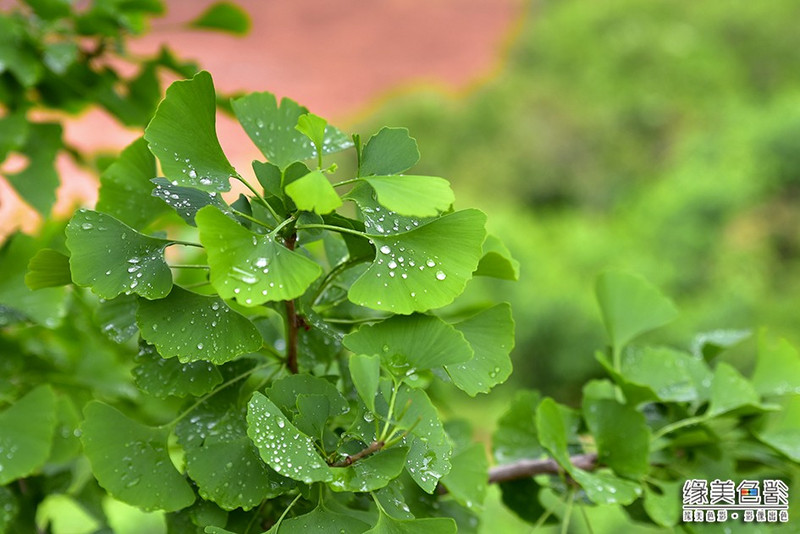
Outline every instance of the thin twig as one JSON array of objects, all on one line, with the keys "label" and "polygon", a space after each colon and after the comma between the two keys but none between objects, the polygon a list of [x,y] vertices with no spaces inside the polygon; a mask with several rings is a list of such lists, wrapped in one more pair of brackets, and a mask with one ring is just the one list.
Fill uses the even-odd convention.
[{"label": "thin twig", "polygon": [[369,446],[355,454],[347,456],[341,460],[331,464],[331,467],[346,467],[361,459],[381,450],[385,445],[385,441],[374,441]]},{"label": "thin twig", "polygon": [[[555,460],[549,458],[537,460],[525,459],[513,463],[497,466],[490,469],[489,476],[489,483],[499,483],[526,478],[541,474],[557,474],[564,471]],[[597,453],[575,455],[569,459],[575,467],[585,470],[591,470],[595,468],[597,464]]]},{"label": "thin twig", "polygon": [[[299,370],[297,358],[297,349],[298,317],[294,300],[285,300],[286,314],[286,349],[287,347],[286,357],[287,367],[292,374],[297,374]],[[298,235],[294,233],[285,240],[285,246],[290,250],[294,250]]]}]

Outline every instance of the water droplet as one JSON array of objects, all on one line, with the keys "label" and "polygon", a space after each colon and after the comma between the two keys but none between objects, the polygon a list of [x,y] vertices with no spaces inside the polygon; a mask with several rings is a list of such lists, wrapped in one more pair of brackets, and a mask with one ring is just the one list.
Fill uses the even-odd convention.
[{"label": "water droplet", "polygon": [[432,259],[428,259],[426,262],[426,265],[429,267],[433,267],[436,265],[434,261]]},{"label": "water droplet", "polygon": [[88,223],[84,223],[81,225],[82,229],[87,230],[89,230],[93,228],[93,226],[92,224],[87,222]]},{"label": "water droplet", "polygon": [[437,280],[445,280],[446,276],[446,274],[442,271],[437,271],[436,276]]},{"label": "water droplet", "polygon": [[380,251],[384,254],[389,254],[391,251],[390,247],[386,245],[383,245],[380,249]]},{"label": "water droplet", "polygon": [[197,174],[195,170],[193,169],[192,169],[188,172],[188,176],[193,179],[197,177]]}]

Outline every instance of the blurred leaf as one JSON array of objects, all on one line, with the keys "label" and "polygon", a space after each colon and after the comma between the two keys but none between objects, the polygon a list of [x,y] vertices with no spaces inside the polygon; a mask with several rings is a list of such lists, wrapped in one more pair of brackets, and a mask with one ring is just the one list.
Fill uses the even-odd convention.
[{"label": "blurred leaf", "polygon": [[164,257],[164,250],[169,242],[142,234],[112,217],[98,212],[82,209],[74,214],[66,229],[66,244],[71,253],[70,262],[73,280],[77,285],[91,288],[93,292],[105,299],[112,299],[122,293],[135,293],[148,299],[158,299],[166,296],[172,287],[172,275]]},{"label": "blurred leaf", "polygon": [[453,204],[455,197],[448,181],[442,178],[427,176],[398,175],[400,176],[372,176],[361,178],[372,187],[376,194],[378,202],[383,206],[402,215],[408,216],[423,217],[435,216],[445,211]]},{"label": "blurred leaf", "polygon": [[[218,297],[202,296],[175,286],[165,299],[149,301],[145,300],[140,301],[137,313],[137,321],[143,339],[156,346],[157,351],[165,358],[177,357],[182,363],[204,360],[217,364],[221,364],[232,360],[242,354],[256,350],[262,345],[262,339],[254,325],[246,318],[233,311]],[[180,315],[175,315],[175,310],[182,310]]]},{"label": "blurred leaf", "polygon": [[483,244],[483,255],[473,276],[487,276],[505,280],[517,281],[519,277],[519,262],[512,257],[510,252],[499,238],[493,235],[489,234]]},{"label": "blurred leaf", "polygon": [[430,223],[405,233],[391,236],[371,236],[378,253],[369,268],[353,283],[348,292],[348,297],[353,303],[375,309],[402,314],[425,311],[449,304],[462,292],[478,263],[481,253],[481,245],[485,237],[485,215],[477,210],[463,210],[442,217]]},{"label": "blurred leaf", "polygon": [[142,228],[169,210],[162,202],[152,196],[153,185],[150,180],[156,176],[156,168],[155,159],[147,148],[147,144],[143,138],[139,138],[126,148],[117,160],[104,171],[100,178],[100,191],[96,209],[113,217],[134,228]]},{"label": "blurred leaf", "polygon": [[309,258],[278,243],[273,236],[254,234],[215,208],[208,206],[199,211],[196,216],[201,242],[206,249],[211,270],[210,281],[223,299],[235,298],[238,303],[248,307],[255,306],[271,301],[290,300],[303,294],[322,271],[319,265]]},{"label": "blurred leaf", "polygon": [[52,494],[47,496],[41,501],[36,509],[36,527],[43,532],[48,530],[54,534],[89,534],[94,532],[101,526],[100,522],[86,511],[78,502],[68,495],[60,494]]},{"label": "blurred leaf", "polygon": [[40,385],[15,402],[0,414],[0,452],[0,485],[5,485],[19,478],[25,477],[33,473],[43,465],[49,456],[56,426],[56,400],[53,391],[49,385]]},{"label": "blurred leaf", "polygon": [[350,357],[348,362],[349,370],[354,386],[360,397],[370,411],[375,413],[375,395],[377,394],[380,375],[380,356],[374,355],[355,354]]},{"label": "blurred leaf", "polygon": [[167,446],[168,429],[145,426],[130,419],[112,407],[97,401],[91,401],[84,409],[85,419],[81,427],[82,433],[81,438],[85,453],[91,463],[93,472],[99,484],[116,498],[147,511],[159,509],[171,511],[189,506],[195,499],[194,493],[185,479],[175,469],[169,457]]},{"label": "blurred leaf", "polygon": [[375,491],[384,487],[401,473],[406,463],[407,448],[402,447],[395,447],[377,453],[359,460],[347,467],[331,467],[333,479],[328,486],[334,491],[364,492]]},{"label": "blurred leaf", "polygon": [[114,534],[137,534],[145,532],[149,534],[167,534],[167,529],[164,517],[164,513],[159,511],[149,512],[144,511],[135,507],[107,496],[102,501],[102,509],[108,521],[109,526],[113,529]]},{"label": "blurred leaf", "polygon": [[644,508],[651,519],[657,524],[664,527],[675,527],[680,519],[681,506],[681,502],[679,498],[681,494],[682,481],[669,482],[663,482],[651,479],[647,482],[657,487],[658,491],[652,489],[647,485],[644,486]]},{"label": "blurred leaf", "polygon": [[596,291],[604,322],[612,345],[618,350],[640,334],[659,327],[672,321],[677,315],[677,311],[671,301],[665,297],[652,285],[640,277],[626,273],[610,271],[602,274],[597,280]]},{"label": "blurred leaf", "polygon": [[[295,162],[316,158],[317,150],[307,137],[295,128],[301,115],[308,113],[306,108],[287,98],[282,99],[279,107],[274,95],[266,92],[252,93],[232,101],[232,105],[237,118],[251,139],[269,161],[283,170]],[[352,141],[333,126],[328,125],[325,130],[325,137],[323,143],[323,153],[328,154],[344,150],[352,146]]]},{"label": "blurred leaf", "polygon": [[621,404],[613,400],[585,398],[583,404],[583,416],[595,440],[598,451],[598,460],[612,468],[618,475],[629,478],[640,479],[650,471],[649,456],[649,447],[651,434],[644,415],[627,405]]},{"label": "blurred leaf", "polygon": [[416,140],[409,136],[407,128],[394,128],[384,127],[376,134],[372,136],[363,148],[360,165],[359,176],[380,175],[389,175],[401,173],[415,165],[418,161],[420,156],[417,146]]},{"label": "blurred leaf", "polygon": [[133,368],[132,373],[137,386],[143,391],[151,395],[161,398],[166,398],[170,396],[182,397],[191,396],[198,397],[213,390],[214,387],[222,382],[222,377],[218,369],[213,364],[203,361],[181,363],[174,358],[166,359],[161,357],[152,345],[140,344],[140,348],[135,360],[137,366]]},{"label": "blurred leaf", "polygon": [[709,332],[703,333],[696,335],[692,341],[691,348],[692,353],[697,357],[709,361],[728,348],[733,346],[750,337],[751,333],[749,330],[716,330]]},{"label": "blurred leaf", "polygon": [[66,74],[71,65],[75,63],[79,56],[79,49],[76,43],[66,41],[60,42],[49,43],[45,45],[43,57],[43,63],[52,71],[57,74],[62,75]]},{"label": "blurred leaf", "polygon": [[509,354],[514,346],[514,323],[509,304],[499,304],[453,325],[456,329],[462,333],[474,351],[474,357],[466,362],[446,365],[445,368],[456,386],[472,396],[480,392],[487,393],[495,386],[504,382],[512,373],[512,364]]},{"label": "blurred leaf", "polygon": [[758,439],[783,454],[794,462],[800,462],[800,396],[786,396],[782,401],[782,410],[767,416],[767,424],[756,432]]},{"label": "blurred leaf", "polygon": [[543,456],[544,451],[539,443],[535,416],[537,407],[541,399],[539,392],[528,390],[521,390],[516,392],[507,409],[499,419],[492,441],[495,458],[500,465],[523,459],[536,459]]},{"label": "blurred leaf", "polygon": [[752,384],[758,393],[765,396],[775,395],[800,394],[800,354],[785,338],[775,341],[769,338],[766,331],[762,331],[759,336],[758,345],[758,357],[752,379]]},{"label": "blurred leaf", "polygon": [[239,6],[231,2],[224,2],[217,2],[208,7],[203,13],[189,23],[191,28],[216,30],[231,33],[237,35],[244,35],[249,32],[251,25],[250,19],[246,11]]},{"label": "blurred leaf", "polygon": [[102,332],[106,334],[111,340],[117,343],[123,343],[129,339],[138,332],[138,327],[136,323],[136,313],[138,302],[136,295],[121,295],[113,299],[101,302],[99,304],[95,310],[95,318]]},{"label": "blurred leaf", "polygon": [[70,13],[72,0],[24,0],[25,3],[30,6],[37,15],[45,20],[49,20],[64,17]]},{"label": "blurred leaf", "polygon": [[219,192],[230,190],[229,178],[239,176],[227,159],[220,146],[215,129],[216,118],[215,93],[212,78],[208,72],[202,71],[189,80],[174,82],[167,90],[166,95],[146,129],[144,136],[152,153],[158,157],[165,176],[175,185]]},{"label": "blurred leaf", "polygon": [[260,452],[261,458],[277,472],[292,479],[310,484],[314,482],[329,482],[333,479],[331,469],[319,455],[311,439],[296,428],[273,402],[259,392],[254,392],[250,400],[247,411],[248,435]]},{"label": "blurred leaf", "polygon": [[14,495],[8,487],[0,486],[0,532],[7,532],[12,523],[19,513],[19,505]]},{"label": "blurred leaf", "polygon": [[710,394],[712,374],[703,360],[682,352],[664,347],[646,347],[644,348],[631,348],[623,353],[621,363],[621,374],[624,379],[632,384],[648,387],[659,400],[670,402],[706,401]]},{"label": "blurred leaf", "polygon": [[442,478],[441,482],[458,502],[470,509],[481,509],[484,501],[488,483],[488,474],[489,466],[483,444],[473,443],[464,449],[455,453],[450,460],[452,467],[449,473]]},{"label": "blurred leaf", "polygon": [[53,249],[46,248],[38,251],[30,260],[28,264],[28,271],[24,278],[26,286],[32,290],[37,290],[50,287],[57,287],[72,284],[69,262],[69,257]]},{"label": "blurred leaf", "polygon": [[287,194],[294,202],[298,209],[323,214],[330,213],[342,205],[342,201],[324,174],[320,171],[313,171],[301,178],[294,181],[287,185],[285,189]]},{"label": "blurred leaf", "polygon": [[742,407],[760,408],[760,398],[753,386],[734,368],[725,362],[721,362],[715,367],[712,383],[710,405],[708,412],[709,416],[719,415]]},{"label": "blurred leaf", "polygon": [[[45,123],[31,123],[27,126],[29,131],[25,145],[21,148],[21,152],[28,158],[28,164],[25,169],[17,173],[4,175],[9,183],[21,197],[25,201],[44,217],[49,216],[52,207],[56,199],[56,190],[60,182],[58,173],[55,167],[57,154],[62,148],[62,129],[59,124]],[[0,53],[0,63],[2,63],[2,53]]]}]

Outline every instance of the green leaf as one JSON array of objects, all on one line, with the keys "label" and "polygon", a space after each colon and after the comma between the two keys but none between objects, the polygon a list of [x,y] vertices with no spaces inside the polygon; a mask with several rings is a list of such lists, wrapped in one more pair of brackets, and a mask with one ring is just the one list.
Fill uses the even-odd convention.
[{"label": "green leaf", "polygon": [[376,355],[355,354],[349,358],[349,371],[355,387],[360,397],[370,411],[375,413],[375,395],[377,394],[380,374],[380,356]]},{"label": "green leaf", "polygon": [[71,251],[70,262],[73,280],[77,285],[91,288],[93,292],[105,299],[111,299],[122,293],[135,293],[147,299],[159,299],[165,297],[172,287],[172,274],[164,258],[164,250],[168,243],[164,240],[147,236],[138,232],[112,217],[98,212],[81,209],[71,219],[66,230],[66,246]]},{"label": "green leaf", "polygon": [[0,487],[20,478],[25,477],[33,473],[43,465],[49,456],[56,426],[56,400],[53,391],[49,385],[41,385],[29,392],[0,414],[0,476]]},{"label": "green leaf", "polygon": [[613,400],[584,398],[583,407],[584,418],[595,439],[598,451],[598,460],[612,468],[618,475],[639,480],[649,472],[649,447],[651,434],[644,415],[627,405],[621,404]]},{"label": "green leaf", "polygon": [[785,455],[788,458],[795,462],[800,462],[800,396],[785,396],[782,400],[783,409],[771,414],[766,417],[766,424],[755,433],[759,440]]},{"label": "green leaf", "polygon": [[712,383],[710,405],[708,412],[709,416],[719,415],[742,407],[760,407],[760,398],[753,385],[734,368],[725,362],[721,362],[715,367]]},{"label": "green leaf", "polygon": [[367,233],[387,236],[405,233],[414,229],[425,225],[438,219],[438,217],[429,217],[425,218],[404,216],[386,208],[379,203],[375,191],[367,183],[358,183],[343,197],[356,203],[363,218],[363,226]]},{"label": "green leaf", "polygon": [[396,406],[404,406],[405,412],[397,424],[398,428],[410,430],[411,434],[403,441],[410,446],[406,464],[407,471],[421,489],[430,494],[434,492],[439,480],[450,472],[451,468],[450,458],[452,454],[452,444],[443,427],[437,412],[426,393],[419,389],[413,389],[403,385],[397,393]]},{"label": "green leaf", "polygon": [[407,128],[394,128],[384,127],[376,134],[371,137],[362,150],[359,176],[398,174],[414,166],[418,161],[420,156],[416,140],[409,136]]},{"label": "green leaf", "polygon": [[448,181],[442,178],[425,176],[399,175],[389,176],[372,176],[361,179],[369,184],[375,192],[378,202],[383,206],[402,215],[408,216],[425,217],[435,216],[449,208],[456,199]]},{"label": "green leaf", "polygon": [[621,374],[629,383],[649,387],[658,399],[667,402],[678,402],[701,401],[708,399],[711,383],[711,373],[704,361],[687,353],[664,347],[646,347],[642,349],[628,349],[621,357]]},{"label": "green leaf", "polygon": [[456,522],[451,518],[432,518],[420,519],[400,520],[394,519],[379,510],[379,516],[377,524],[372,528],[365,532],[365,534],[455,534],[457,531]]},{"label": "green leaf", "polygon": [[482,393],[488,393],[492,387],[504,382],[512,373],[512,364],[509,354],[514,346],[514,323],[509,304],[498,304],[452,326],[462,333],[474,351],[474,358],[462,363],[446,365],[445,368],[456,386],[472,396]]},{"label": "green leaf", "polygon": [[356,304],[379,310],[384,310],[402,314],[425,311],[450,304],[464,289],[480,259],[482,243],[485,237],[485,215],[477,210],[464,210],[441,217],[435,221],[405,233],[391,236],[371,236],[377,251],[374,261],[369,267],[353,284],[348,293],[349,299]]},{"label": "green leaf", "polygon": [[80,50],[76,42],[55,42],[46,44],[44,48],[43,63],[53,72],[60,75],[64,75],[75,62],[78,59]]},{"label": "green leaf", "polygon": [[333,479],[328,485],[333,491],[342,492],[365,492],[374,491],[384,487],[392,480],[399,476],[405,466],[408,450],[403,447],[397,447],[382,451],[360,460],[346,467],[331,467]]},{"label": "green leaf", "polygon": [[751,335],[751,330],[713,330],[715,331],[701,333],[695,336],[691,344],[691,352],[697,357],[709,361],[728,348],[737,344]]},{"label": "green leaf", "polygon": [[479,443],[473,443],[466,448],[453,455],[450,461],[452,465],[451,471],[440,480],[458,502],[471,509],[476,507],[480,508],[484,500],[488,483],[488,472],[489,466],[483,445]]},{"label": "green leaf", "polygon": [[308,374],[297,374],[287,376],[273,382],[266,392],[269,399],[285,413],[294,413],[297,409],[297,398],[302,395],[323,395],[329,399],[331,415],[341,415],[346,413],[350,410],[347,401],[331,382],[325,379]]},{"label": "green leaf", "polygon": [[649,517],[657,524],[664,527],[675,527],[680,519],[681,503],[679,497],[681,494],[682,481],[668,482],[657,481],[651,479],[647,481],[656,487],[657,491],[645,485],[643,505]]},{"label": "green leaf", "polygon": [[[0,311],[4,308],[14,310],[33,321],[51,328],[58,325],[67,312],[66,299],[67,293],[66,288],[60,287],[43,288],[33,291],[26,286],[25,279],[29,263],[39,250],[41,245],[31,237],[23,234],[14,234],[0,248]],[[0,312],[0,326],[4,326],[7,321]]]},{"label": "green leaf", "polygon": [[302,133],[312,141],[318,152],[323,145],[325,138],[325,133],[327,125],[327,120],[312,113],[307,113],[298,117],[296,128],[296,130]]},{"label": "green leaf", "polygon": [[759,336],[758,347],[758,356],[752,379],[752,384],[758,393],[765,396],[774,395],[800,394],[800,353],[785,339],[773,340],[768,337],[766,331],[762,331]]},{"label": "green leaf", "polygon": [[229,207],[216,191],[207,192],[190,187],[183,187],[175,185],[165,178],[155,178],[149,181],[156,185],[151,194],[160,199],[171,207],[190,225],[196,226],[195,217],[198,211],[204,207],[210,205],[214,206],[229,217],[233,217],[232,212]]},{"label": "green leaf", "polygon": [[259,392],[254,392],[250,400],[247,413],[248,435],[258,449],[262,459],[277,472],[290,478],[309,484],[315,482],[328,482],[332,480],[331,470],[317,452],[311,439],[296,428],[273,402]]},{"label": "green leaf", "polygon": [[184,450],[188,475],[197,483],[199,494],[205,499],[215,502],[224,510],[232,510],[240,507],[246,510],[252,509],[267,499],[274,498],[292,488],[295,483],[274,472],[261,461],[258,450],[248,436],[244,409],[238,405],[239,390],[231,388],[205,401],[192,412],[191,416],[181,420],[174,430]]},{"label": "green leaf", "polygon": [[40,532],[50,531],[56,534],[91,534],[101,527],[101,523],[71,497],[63,494],[51,494],[44,498],[39,504],[36,510],[36,525]]},{"label": "green leaf", "polygon": [[8,487],[0,486],[0,533],[10,532],[9,528],[19,513],[19,505],[14,495]]},{"label": "green leaf", "polygon": [[136,312],[138,304],[137,296],[132,295],[121,295],[111,300],[100,302],[95,310],[95,318],[102,332],[106,334],[111,340],[117,343],[123,343],[129,339],[139,331],[136,321]]},{"label": "green leaf", "polygon": [[[21,198],[43,216],[47,217],[56,199],[56,190],[60,182],[58,173],[55,167],[56,156],[62,147],[62,129],[60,125],[48,123],[30,123],[27,140],[21,151],[29,160],[28,166],[23,170],[14,174],[6,174],[5,177]],[[0,63],[4,60],[0,56]]]},{"label": "green leaf", "polygon": [[596,292],[606,329],[612,344],[617,350],[639,335],[669,323],[677,316],[677,311],[671,301],[662,295],[657,288],[642,278],[628,273],[610,271],[602,274],[597,280]]},{"label": "green leaf", "polygon": [[640,485],[630,481],[619,478],[609,472],[588,472],[573,467],[569,474],[579,483],[586,493],[586,498],[599,505],[608,504],[628,505],[632,503],[640,496],[642,491]]},{"label": "green leaf", "polygon": [[108,526],[113,530],[114,534],[139,534],[145,532],[149,534],[167,534],[167,528],[164,513],[160,511],[148,512],[142,510],[136,507],[114,499],[106,495],[102,501],[102,509],[108,522]]},{"label": "green leaf", "polygon": [[292,182],[286,186],[286,193],[294,202],[298,209],[306,211],[312,211],[319,214],[325,214],[333,211],[342,205],[342,201],[324,174],[320,171],[313,171],[301,178]]},{"label": "green leaf", "polygon": [[303,294],[322,271],[321,267],[312,260],[280,244],[271,236],[252,233],[214,207],[206,207],[198,212],[196,218],[201,242],[207,250],[211,283],[223,299],[234,298],[244,306],[255,306],[270,301],[291,300]]},{"label": "green leaf", "polygon": [[[293,163],[317,157],[317,150],[305,135],[295,128],[301,115],[308,113],[306,108],[287,98],[282,99],[279,107],[274,95],[266,92],[252,93],[232,101],[232,107],[238,119],[251,139],[269,161],[283,170]],[[335,127],[328,125],[325,130],[323,145],[323,153],[328,154],[344,150],[352,146],[352,141]]]},{"label": "green leaf", "polygon": [[113,217],[134,228],[142,228],[170,209],[151,195],[153,187],[150,180],[156,176],[156,164],[155,159],[148,149],[146,141],[140,137],[126,148],[117,160],[108,167],[101,175],[99,196],[96,209]]},{"label": "green leaf", "polygon": [[566,429],[561,412],[557,403],[548,397],[542,400],[537,407],[535,418],[537,433],[539,440],[543,447],[550,451],[556,461],[564,468],[568,470],[572,467],[567,450],[567,440]]},{"label": "green leaf", "polygon": [[483,244],[483,255],[473,276],[487,276],[505,280],[516,281],[519,277],[519,262],[512,257],[510,252],[502,241],[496,236],[489,234]]},{"label": "green leaf", "polygon": [[[232,360],[242,354],[257,350],[262,345],[262,339],[256,328],[249,320],[230,309],[220,298],[195,294],[175,286],[166,298],[152,301],[141,300],[137,313],[137,320],[143,339],[156,346],[157,351],[165,358],[177,357],[182,363],[204,360],[217,364],[221,364]],[[181,314],[176,314],[174,310],[180,310]]]},{"label": "green leaf", "polygon": [[69,262],[69,257],[53,249],[46,248],[38,251],[30,260],[28,264],[28,271],[25,277],[25,285],[32,290],[68,285],[72,283]]},{"label": "green leaf", "polygon": [[535,459],[543,456],[544,452],[538,440],[538,433],[536,427],[536,410],[541,399],[540,395],[537,391],[523,390],[517,391],[507,410],[500,418],[492,440],[494,456],[498,464],[510,463],[524,459]]},{"label": "green leaf", "polygon": [[473,358],[473,352],[463,335],[451,325],[434,316],[415,314],[410,316],[393,316],[383,321],[370,325],[365,325],[344,337],[343,342],[348,349],[357,354],[380,354],[384,362],[392,371],[401,376],[412,374],[418,370],[435,368],[444,365],[465,362]]},{"label": "green leaf", "polygon": [[141,344],[140,349],[135,359],[137,366],[133,368],[132,372],[136,385],[143,391],[149,394],[160,398],[193,396],[197,397],[211,391],[214,387],[222,382],[222,377],[218,369],[213,364],[203,361],[181,363],[175,359],[166,359],[161,357],[152,345]]},{"label": "green leaf", "polygon": [[25,0],[25,3],[31,7],[38,16],[44,19],[49,20],[68,16],[70,14],[71,6],[71,0]]},{"label": "green leaf", "polygon": [[231,33],[237,35],[244,35],[249,32],[251,25],[250,19],[246,11],[234,3],[224,1],[215,3],[210,6],[200,15],[189,23],[189,26],[194,28],[216,30]]},{"label": "green leaf", "polygon": [[[352,516],[334,512],[326,508],[321,502],[318,507],[308,514],[286,520],[281,523],[279,529],[275,529],[274,533],[287,534],[306,534],[312,531],[319,534],[339,534],[343,532],[349,534],[360,534],[368,529],[369,525]],[[271,534],[274,529],[270,529]]]},{"label": "green leaf", "polygon": [[115,498],[148,511],[159,509],[169,511],[178,510],[192,504],[195,499],[194,493],[184,477],[180,475],[171,462],[167,447],[168,429],[149,427],[130,419],[112,407],[93,400],[84,409],[85,419],[81,427],[81,440],[95,476],[99,484]]},{"label": "green leaf", "polygon": [[153,154],[159,158],[163,172],[173,185],[191,187],[207,191],[228,191],[230,187],[229,179],[238,175],[225,156],[217,138],[215,127],[216,116],[215,93],[212,78],[208,72],[202,71],[189,80],[175,82],[167,90],[165,99],[159,105],[155,115],[145,130],[145,137]]}]

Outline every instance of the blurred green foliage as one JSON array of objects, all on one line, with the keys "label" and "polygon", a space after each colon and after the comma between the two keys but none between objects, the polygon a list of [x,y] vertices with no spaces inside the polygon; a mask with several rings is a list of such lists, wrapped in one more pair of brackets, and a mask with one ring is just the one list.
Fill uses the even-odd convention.
[{"label": "blurred green foliage", "polygon": [[525,20],[501,74],[467,97],[456,101],[437,93],[416,93],[394,102],[375,117],[375,124],[404,124],[418,140],[425,161],[413,172],[451,177],[465,202],[489,210],[494,232],[504,238],[523,267],[520,284],[486,283],[484,292],[512,301],[518,321],[515,379],[564,399],[575,399],[580,384],[600,370],[590,353],[603,339],[589,288],[596,272],[611,266],[638,271],[674,296],[682,312],[679,325],[657,341],[688,346],[690,329],[749,328],[766,323],[797,341],[800,244],[798,198],[800,191],[800,33],[796,29],[800,6],[795,0],[756,2],[720,0],[615,0],[604,2],[560,0],[526,4]]}]

